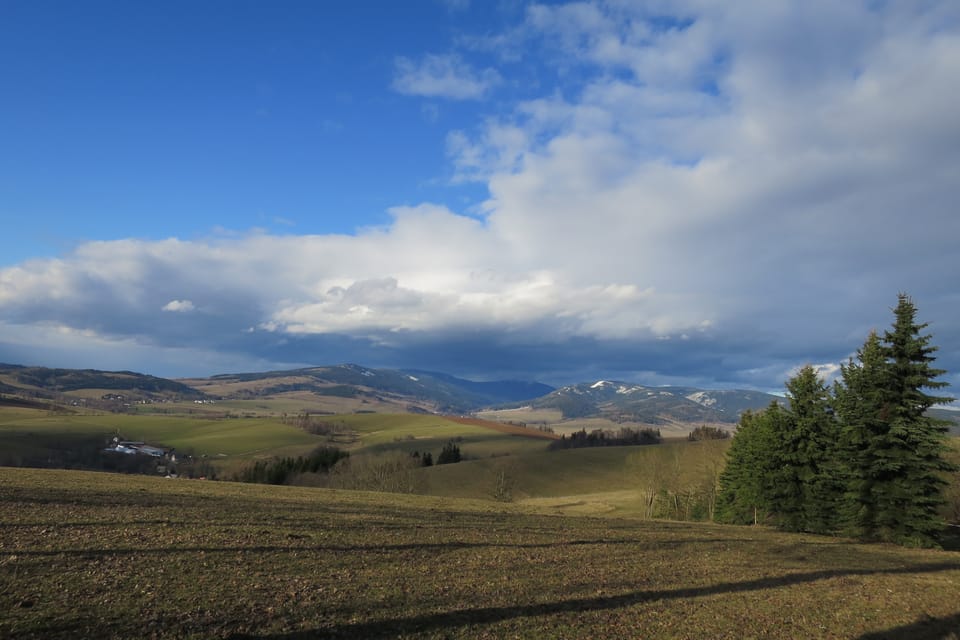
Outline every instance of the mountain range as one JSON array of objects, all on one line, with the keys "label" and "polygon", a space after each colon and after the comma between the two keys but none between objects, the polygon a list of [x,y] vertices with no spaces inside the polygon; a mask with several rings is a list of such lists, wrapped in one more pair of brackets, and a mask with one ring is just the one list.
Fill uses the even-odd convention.
[{"label": "mountain range", "polygon": [[560,411],[564,419],[592,417],[656,424],[663,422],[734,423],[743,409],[761,409],[778,397],[757,391],[730,390],[722,391],[683,387],[651,387],[624,382],[602,380],[555,388],[542,383],[516,380],[473,381],[438,372],[368,368],[353,363],[277,371],[223,374],[204,378],[171,380],[129,371],[112,372],[87,369],[66,369],[0,364],[0,393],[17,396],[70,401],[81,397],[87,402],[120,399],[133,402],[253,400],[308,397],[318,401],[342,399],[375,406],[382,410],[464,414],[481,408],[526,406],[536,409],[552,409]]},{"label": "mountain range", "polygon": [[565,386],[531,402],[533,408],[561,410],[564,418],[579,418],[599,416],[614,420],[655,424],[670,422],[693,423],[735,423],[744,410],[755,410],[765,408],[772,402],[784,402],[783,398],[762,392],[745,390],[707,390],[691,387],[670,386],[654,387],[616,381],[601,380],[594,382]]},{"label": "mountain range", "polygon": [[[203,378],[173,380],[130,371],[51,368],[0,363],[0,401],[4,404],[39,401],[112,410],[133,403],[247,401],[289,401],[292,405],[309,400],[311,409],[332,413],[361,411],[463,414],[486,408],[523,408],[557,411],[564,420],[603,418],[618,422],[635,422],[655,425],[671,423],[697,424],[712,423],[735,424],[743,411],[763,409],[773,402],[786,402],[782,397],[753,390],[713,390],[679,386],[647,386],[609,379],[557,387],[535,382],[513,380],[473,381],[438,372],[368,368],[353,363],[277,371],[224,374]],[[959,411],[935,408],[929,414],[957,425],[960,421]]]},{"label": "mountain range", "polygon": [[262,398],[284,394],[308,392],[316,396],[355,398],[366,398],[397,403],[406,403],[410,409],[440,413],[464,413],[483,407],[500,405],[539,397],[553,391],[553,387],[541,383],[509,380],[482,382],[468,380],[441,373],[415,370],[373,369],[354,364],[338,365],[259,373],[226,374],[213,376],[207,379],[185,380],[192,388],[220,398],[237,399]]}]

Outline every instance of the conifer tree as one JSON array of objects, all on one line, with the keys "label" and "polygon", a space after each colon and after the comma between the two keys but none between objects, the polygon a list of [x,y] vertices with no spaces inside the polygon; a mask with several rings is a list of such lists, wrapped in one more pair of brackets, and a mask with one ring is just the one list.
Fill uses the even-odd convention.
[{"label": "conifer tree", "polygon": [[806,483],[809,479],[804,461],[804,446],[793,415],[788,410],[778,407],[774,411],[772,407],[765,413],[771,435],[767,453],[774,465],[768,481],[771,487],[769,510],[779,528],[789,531],[801,531],[805,529],[805,517]]},{"label": "conifer tree", "polygon": [[888,458],[887,447],[888,422],[886,416],[889,399],[886,360],[880,338],[872,331],[857,354],[857,358],[841,366],[842,383],[837,383],[834,388],[834,402],[841,425],[841,431],[838,445],[843,465],[842,469],[845,488],[839,511],[842,533],[866,540],[877,539],[877,512],[884,479],[893,477],[895,469]]},{"label": "conifer tree", "polygon": [[459,446],[452,441],[446,443],[437,458],[436,463],[438,465],[456,463],[460,462],[462,458]]},{"label": "conifer tree", "polygon": [[934,405],[948,403],[952,398],[929,395],[923,390],[943,388],[947,383],[935,379],[946,372],[932,366],[937,348],[930,344],[932,336],[920,334],[928,325],[915,322],[916,309],[911,299],[905,294],[900,293],[893,328],[884,333],[884,344],[890,372],[888,377],[890,395],[888,443],[889,457],[898,473],[888,482],[883,508],[878,514],[878,524],[892,540],[904,544],[927,546],[936,543],[944,523],[937,513],[944,502],[942,490],[945,483],[940,474],[954,468],[942,457],[947,449],[945,423],[926,415],[926,411]]},{"label": "conifer tree", "polygon": [[836,446],[838,431],[829,391],[812,366],[806,365],[786,383],[787,393],[790,403],[785,422],[790,430],[790,443],[793,463],[792,478],[799,484],[794,492],[802,498],[791,524],[793,529],[821,533],[830,533],[838,527],[837,506],[843,489],[837,471]]},{"label": "conifer tree", "polygon": [[805,367],[786,384],[791,408],[782,409],[775,405],[760,414],[744,414],[729,451],[718,501],[718,520],[746,523],[751,509],[768,513],[784,529],[829,533],[840,531],[866,540],[885,541],[914,546],[934,546],[942,530],[943,474],[956,468],[946,461],[946,423],[926,415],[929,408],[953,400],[926,393],[947,385],[936,379],[946,372],[933,367],[935,349],[929,335],[921,333],[928,325],[916,322],[916,309],[910,297],[900,294],[892,328],[881,336],[872,332],[856,356],[841,368],[842,382],[834,385],[832,397],[811,367]]},{"label": "conifer tree", "polygon": [[831,532],[837,528],[836,508],[842,489],[836,468],[835,453],[837,427],[828,390],[812,366],[806,365],[786,383],[789,409],[767,410],[766,420],[773,437],[769,441],[768,454],[777,464],[769,480],[772,487],[769,508],[780,528],[791,531]]},{"label": "conifer tree", "polygon": [[747,410],[741,417],[727,454],[727,461],[720,478],[720,491],[717,499],[716,516],[717,521],[735,524],[754,524],[765,519],[771,507],[776,473],[779,463],[774,457],[775,437],[772,425],[778,422],[782,409],[775,401],[768,409],[755,413]]},{"label": "conifer tree", "polygon": [[943,503],[943,472],[954,469],[943,457],[947,449],[945,423],[926,415],[928,408],[952,400],[925,392],[947,385],[935,379],[945,372],[932,366],[936,347],[930,344],[931,336],[921,333],[929,325],[916,323],[916,306],[906,294],[900,294],[892,328],[885,332],[882,339],[873,334],[858,354],[859,364],[851,363],[843,369],[844,384],[837,392],[837,405],[843,421],[842,448],[846,454],[847,486],[842,512],[846,518],[850,532],[864,539],[889,541],[912,546],[934,546],[944,527],[938,512]]}]

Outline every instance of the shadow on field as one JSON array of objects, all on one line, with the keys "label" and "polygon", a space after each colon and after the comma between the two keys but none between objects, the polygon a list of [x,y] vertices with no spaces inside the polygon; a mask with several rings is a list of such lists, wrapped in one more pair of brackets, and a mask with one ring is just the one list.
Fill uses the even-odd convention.
[{"label": "shadow on field", "polygon": [[960,639],[960,613],[941,618],[925,618],[915,623],[877,632],[871,632],[861,636],[856,640],[945,640]]},{"label": "shadow on field", "polygon": [[[741,582],[665,590],[640,591],[609,597],[585,598],[546,603],[499,607],[465,609],[407,618],[398,618],[335,626],[331,628],[265,635],[232,635],[233,640],[248,638],[270,638],[274,640],[307,640],[313,638],[386,638],[411,633],[419,633],[464,626],[490,624],[517,618],[553,615],[573,612],[616,609],[659,600],[699,598],[712,595],[764,590],[803,584],[839,577],[886,574],[891,575],[960,570],[960,563],[950,562],[886,569],[863,570],[857,569],[820,571],[770,577]],[[859,640],[901,639],[924,640],[942,638],[955,628],[960,616],[952,616],[948,618],[920,622],[908,626],[863,636]]]},{"label": "shadow on field", "polygon": [[[412,543],[375,545],[271,545],[207,547],[137,547],[98,549],[61,549],[35,550],[11,548],[8,552],[25,557],[57,557],[61,556],[87,558],[109,557],[114,556],[159,555],[191,553],[213,554],[310,552],[365,553],[382,553],[412,551],[442,551],[477,548],[550,549],[573,546],[636,544],[636,539],[625,539],[619,540],[601,539],[597,540],[576,540],[542,543],[499,543],[451,541],[432,543]],[[725,539],[690,539],[682,543],[698,545],[729,541]],[[287,533],[286,538],[303,539],[309,536]],[[660,546],[678,546],[667,543]]]},{"label": "shadow on field", "polygon": [[107,527],[111,528],[137,526],[151,527],[157,525],[176,526],[181,528],[190,527],[210,526],[202,521],[177,521],[161,518],[163,519],[142,520],[79,521],[67,522],[54,520],[46,521],[18,522],[0,522],[0,529],[21,529],[40,528],[63,529],[95,527]]}]

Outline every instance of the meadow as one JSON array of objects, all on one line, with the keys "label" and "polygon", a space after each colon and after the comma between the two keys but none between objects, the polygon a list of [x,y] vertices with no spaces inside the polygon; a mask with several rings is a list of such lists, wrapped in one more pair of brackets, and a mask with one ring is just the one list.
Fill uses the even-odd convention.
[{"label": "meadow", "polygon": [[[220,478],[229,477],[252,461],[274,457],[305,455],[320,445],[330,444],[349,451],[353,456],[430,451],[435,458],[446,443],[454,440],[464,456],[464,462],[415,470],[417,492],[440,496],[491,499],[499,481],[510,483],[510,501],[539,501],[560,513],[585,513],[615,512],[627,515],[650,515],[650,494],[660,491],[660,477],[672,476],[685,487],[706,470],[718,473],[727,442],[696,444],[672,443],[659,447],[611,447],[547,452],[553,434],[480,420],[417,414],[384,414],[364,413],[314,417],[343,429],[349,436],[328,438],[308,432],[279,417],[219,418],[185,415],[58,413],[26,408],[0,407],[0,464],[18,465],[17,459],[43,459],[45,448],[85,447],[95,453],[114,435],[168,447],[197,456],[205,456]],[[699,450],[711,451],[703,462]]]},{"label": "meadow", "polygon": [[948,638],[960,625],[960,553],[855,544],[842,539],[780,533],[757,527],[551,515],[535,507],[474,500],[181,480],[68,471],[0,468],[0,637],[35,638],[115,637],[190,638],[631,638]]},{"label": "meadow", "polygon": [[271,418],[213,419],[187,415],[171,416],[147,416],[111,413],[59,413],[26,408],[4,407],[0,409],[0,463],[14,466],[45,459],[52,452],[53,458],[69,461],[59,466],[83,466],[118,433],[123,438],[174,448],[182,454],[205,456],[225,470],[259,457],[278,455],[300,455],[320,445],[320,438]]},{"label": "meadow", "polygon": [[[478,411],[476,415],[487,420],[529,425],[534,428],[542,427],[548,428],[559,435],[569,435],[584,428],[588,432],[596,429],[616,431],[622,427],[638,429],[652,428],[660,431],[664,439],[682,439],[696,426],[701,425],[687,422],[677,422],[665,419],[655,424],[617,420],[601,417],[586,417],[569,419],[565,418],[560,410],[525,407],[506,409],[494,409]],[[708,425],[733,432],[735,425],[727,423],[712,423]]]},{"label": "meadow", "polygon": [[345,429],[350,437],[329,438],[307,432],[281,417],[257,416],[253,417],[213,418],[187,414],[167,415],[77,412],[60,413],[22,407],[0,407],[0,464],[19,466],[18,460],[43,458],[46,450],[86,447],[95,451],[106,445],[115,433],[126,439],[143,441],[198,456],[205,456],[225,475],[254,460],[273,457],[305,455],[318,446],[329,444],[357,453],[373,454],[394,451],[409,453],[431,451],[435,457],[449,440],[456,440],[467,457],[483,458],[546,450],[547,442],[542,432],[529,431],[527,437],[502,430],[494,423],[484,426],[475,422],[421,414],[378,414],[370,413],[318,416]]},{"label": "meadow", "polygon": [[[395,464],[400,453],[431,452],[435,458],[446,443],[455,440],[465,459],[459,464],[409,469],[403,483],[346,481],[331,486],[413,492],[441,497],[507,501],[560,514],[602,514],[645,518],[710,519],[729,440],[691,443],[681,440],[658,445],[547,451],[552,434],[481,420],[418,414],[382,414],[364,413],[314,417],[345,429],[348,435],[329,437],[311,434],[280,417],[218,418],[178,415],[59,413],[19,407],[4,407],[0,409],[0,463],[19,467],[23,459],[46,461],[49,448],[85,447],[94,456],[114,432],[202,457],[217,478],[230,478],[255,460],[304,455],[324,444],[348,450],[355,461],[369,457],[365,473],[381,476],[383,470],[371,469],[377,455]],[[960,522],[960,475],[954,473],[947,488],[948,510],[944,514],[950,522]],[[329,483],[321,477],[303,479],[303,483],[323,486]],[[960,448],[956,439],[952,458],[960,463]],[[69,459],[60,468],[85,468]]]},{"label": "meadow", "polygon": [[655,516],[653,501],[667,492],[679,493],[708,492],[715,488],[729,441],[710,441],[696,443],[674,442],[656,446],[605,447],[554,451],[533,451],[520,455],[486,458],[421,470],[425,480],[425,492],[437,496],[491,499],[496,481],[504,475],[510,486],[512,500],[521,504],[534,505],[565,514],[607,514],[646,517]]}]

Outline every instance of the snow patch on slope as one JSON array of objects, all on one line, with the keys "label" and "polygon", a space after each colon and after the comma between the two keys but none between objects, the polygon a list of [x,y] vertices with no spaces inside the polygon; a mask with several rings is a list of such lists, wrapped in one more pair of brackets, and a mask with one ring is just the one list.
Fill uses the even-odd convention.
[{"label": "snow patch on slope", "polygon": [[703,391],[699,391],[688,395],[687,394],[686,398],[699,404],[706,407],[714,407],[717,403],[717,399],[711,396],[708,392]]}]

